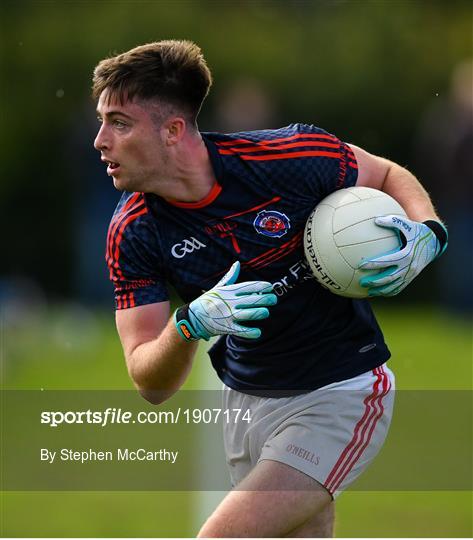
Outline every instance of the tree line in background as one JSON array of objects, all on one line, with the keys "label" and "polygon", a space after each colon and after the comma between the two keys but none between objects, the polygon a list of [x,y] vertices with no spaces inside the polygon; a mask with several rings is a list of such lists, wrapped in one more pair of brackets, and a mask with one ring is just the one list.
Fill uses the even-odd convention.
[{"label": "tree line in background", "polygon": [[95,130],[94,105],[89,97],[91,73],[96,63],[103,57],[148,41],[171,38],[193,39],[202,47],[216,81],[200,118],[200,129],[207,131],[224,129],[228,125],[229,97],[235,85],[257,88],[265,102],[264,127],[277,127],[292,122],[314,123],[346,140],[416,170],[415,143],[423,116],[437,101],[446,100],[455,66],[472,56],[470,1],[249,1],[183,1],[88,2],[3,2],[0,8],[3,126],[0,149],[3,173],[0,182],[0,215],[7,245],[3,252],[0,280],[27,275],[53,296],[72,296],[80,291],[82,281],[93,280],[94,267],[83,260],[96,258],[103,250],[104,229],[118,197],[106,176],[92,143]]}]

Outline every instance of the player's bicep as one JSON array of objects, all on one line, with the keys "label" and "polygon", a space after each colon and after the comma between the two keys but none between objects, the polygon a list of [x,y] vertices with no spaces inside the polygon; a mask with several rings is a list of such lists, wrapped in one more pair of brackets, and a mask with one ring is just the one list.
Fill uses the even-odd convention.
[{"label": "player's bicep", "polygon": [[170,304],[168,300],[162,302],[154,303],[116,311],[116,324],[118,332],[127,361],[131,358],[133,351],[142,344],[149,342],[157,338],[165,328],[170,316]]},{"label": "player's bicep", "polygon": [[358,175],[356,185],[361,186],[370,187],[375,189],[382,190],[385,179],[391,166],[391,162],[389,160],[373,155],[354,145],[351,144],[347,145],[351,148],[356,158],[358,169]]}]

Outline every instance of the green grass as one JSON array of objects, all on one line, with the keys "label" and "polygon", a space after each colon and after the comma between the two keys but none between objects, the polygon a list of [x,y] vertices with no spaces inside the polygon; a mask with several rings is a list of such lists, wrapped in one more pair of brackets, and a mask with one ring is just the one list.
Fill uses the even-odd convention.
[{"label": "green grass", "polygon": [[22,492],[3,492],[1,502],[1,535],[8,537],[167,537],[191,537],[195,535],[189,516],[192,511],[195,495],[184,492]]},{"label": "green grass", "polygon": [[[57,310],[31,318],[28,325],[4,324],[3,341],[0,351],[3,389],[132,389],[113,324],[113,316],[76,311]],[[1,502],[1,532],[3,536],[17,537],[22,536],[171,537],[192,536],[196,534],[194,508],[201,494],[182,492],[27,492],[3,492]],[[390,365],[397,375],[397,389],[418,390],[437,389],[472,390],[472,340],[471,325],[466,321],[449,316],[431,308],[388,308],[386,302],[377,313],[393,355]],[[472,492],[347,492],[338,499],[337,536],[400,537],[408,536],[427,537],[449,536],[466,537],[472,536]],[[208,359],[202,349],[185,388],[202,389],[202,367],[207,368]]]},{"label": "green grass", "polygon": [[376,538],[391,537],[471,537],[473,533],[472,516],[473,501],[471,492],[347,492],[341,496],[337,504],[337,516],[335,528],[336,537],[372,537]]},{"label": "green grass", "polygon": [[396,373],[396,384],[398,389],[407,390],[473,390],[473,332],[471,320],[454,317],[432,307],[386,310],[377,309],[377,315],[392,353],[390,366]]}]

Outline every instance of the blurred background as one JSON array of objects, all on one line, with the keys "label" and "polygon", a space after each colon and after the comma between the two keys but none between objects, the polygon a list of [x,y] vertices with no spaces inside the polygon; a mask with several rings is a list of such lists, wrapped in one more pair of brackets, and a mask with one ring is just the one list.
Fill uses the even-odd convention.
[{"label": "blurred background", "polygon": [[[102,58],[150,41],[172,38],[191,39],[201,45],[215,81],[198,123],[202,131],[276,128],[294,122],[313,123],[343,139],[404,165],[421,179],[450,229],[449,251],[399,297],[374,304],[392,352],[400,389],[471,389],[472,382],[473,242],[473,84],[472,7],[469,1],[454,0],[330,1],[221,1],[205,0],[145,1],[3,1],[0,5],[1,102],[0,179],[0,226],[4,232],[0,272],[0,358],[3,389],[131,389],[113,323],[113,296],[104,261],[105,234],[118,197],[92,144],[98,125],[90,92],[92,70]],[[0,529],[5,536],[194,536],[209,496],[204,493],[7,493],[2,494]],[[339,500],[338,536],[472,536],[471,492],[369,493],[349,492]],[[202,359],[187,388],[214,387],[216,383],[203,351]],[[383,515],[382,523],[372,523],[373,511]],[[33,518],[24,520],[25,507]]]}]

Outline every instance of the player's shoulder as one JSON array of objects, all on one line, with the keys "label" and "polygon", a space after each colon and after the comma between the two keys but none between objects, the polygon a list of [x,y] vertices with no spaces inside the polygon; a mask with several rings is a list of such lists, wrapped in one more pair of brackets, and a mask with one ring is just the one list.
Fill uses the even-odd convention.
[{"label": "player's shoulder", "polygon": [[[153,213],[156,213],[157,206],[156,201],[157,197],[149,193],[135,192],[123,192],[121,197],[117,204],[111,219],[111,222],[121,221],[126,220],[127,223],[134,221],[138,218],[142,218],[140,221],[146,220],[151,221]],[[149,211],[153,208],[153,212]]]},{"label": "player's shoulder", "polygon": [[267,129],[247,131],[243,131],[231,133],[225,133],[209,132],[203,133],[204,137],[221,147],[230,146],[238,144],[253,143],[261,143],[279,141],[283,142],[287,138],[289,139],[294,137],[308,135],[326,135],[330,137],[335,137],[321,128],[311,124],[303,123],[292,123],[286,126],[274,129]]},{"label": "player's shoulder", "polygon": [[319,127],[312,124],[302,123],[291,123],[290,125],[275,129],[269,129],[247,132],[242,132],[231,135],[243,138],[248,137],[256,142],[261,141],[273,142],[280,139],[282,143],[285,138],[291,138],[299,136],[312,135],[325,135],[332,136],[331,134]]},{"label": "player's shoulder", "polygon": [[128,192],[124,191],[122,194],[116,206],[112,219],[118,216],[124,215],[130,212],[135,210],[139,207],[141,208],[146,207],[145,193],[135,192]]},{"label": "player's shoulder", "polygon": [[154,236],[154,223],[150,209],[150,201],[147,193],[136,192],[123,192],[112,216],[109,227],[108,236],[108,241],[119,242],[125,237],[131,235],[136,236],[136,235],[149,238]]}]

